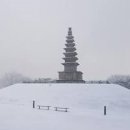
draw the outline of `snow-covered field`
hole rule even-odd
[[[118,85],[102,84],[43,84],[16,84],[4,89],[0,89],[0,130],[130,130],[130,90],[129,90]],[[69,108],[69,112],[60,112],[54,111],[54,107],[65,107]],[[51,106],[50,110],[38,110],[37,105],[42,105],[46,106],[47,105]],[[104,106],[107,106],[107,114],[105,117],[103,114],[103,110]],[[36,107],[34,110],[32,107],[32,102],[34,99],[36,101]]]

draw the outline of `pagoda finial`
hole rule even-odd
[[[73,28],[69,27],[69,31],[70,30]]]
[[[72,35],[72,28],[70,26],[68,30],[68,35]]]

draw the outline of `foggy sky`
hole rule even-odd
[[[108,78],[111,74],[130,74],[130,8],[130,0],[0,0],[0,76],[8,72],[17,72],[33,78],[38,77],[44,77],[58,78],[58,71],[63,71],[63,66],[60,64],[64,62],[62,59],[65,45],[65,43],[68,27],[72,27],[73,34],[74,36],[80,65],[77,69],[85,74],[83,76],[85,80],[94,79],[104,79]]]

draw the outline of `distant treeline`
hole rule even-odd
[[[46,78],[42,78],[32,79],[22,75],[22,74],[17,73],[13,72],[11,73],[6,73],[0,80],[0,88],[6,87],[17,83],[56,83],[56,79]],[[130,89],[130,75],[114,75],[110,77],[106,80],[95,80],[87,81],[84,83],[91,84],[118,84],[127,88]]]
[[[106,80],[89,80],[91,81],[86,81],[86,83],[91,84],[110,84],[110,82]]]
[[[114,75],[110,76],[107,80],[98,80],[86,81],[86,83],[95,84],[117,84],[127,88],[130,89],[130,75]]]
[[[108,81],[109,83],[118,84],[127,88],[130,89],[130,75],[115,75],[111,76],[109,79],[108,77]]]
[[[49,78],[37,78],[39,79],[29,80],[24,80],[23,83],[56,83],[56,80]]]
[[[31,80],[26,81],[28,80],[23,81],[23,83],[56,83],[56,80],[55,79],[47,78],[41,78],[37,79]],[[85,83],[86,83],[89,84],[87,83],[92,84],[108,84],[111,82],[104,80],[93,80],[89,81],[85,81]]]

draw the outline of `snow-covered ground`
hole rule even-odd
[[[102,84],[44,84],[17,84],[0,90],[0,130],[130,130],[130,90],[129,90],[118,85]],[[54,107],[65,107],[69,108],[69,112],[60,112],[54,111]],[[47,105],[51,106],[50,110],[38,110],[37,105]],[[105,117],[103,114],[103,110],[104,106],[107,106],[107,114]],[[34,99],[36,101],[36,107],[34,110],[32,107],[32,102]]]

